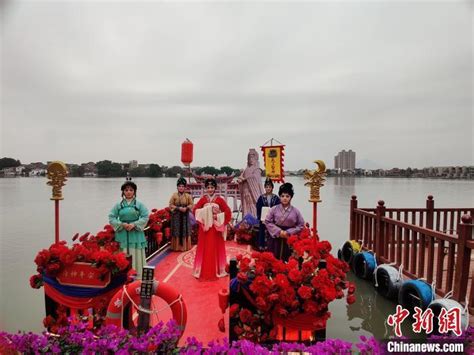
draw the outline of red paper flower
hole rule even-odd
[[[296,269],[293,269],[289,272],[288,277],[292,282],[299,284],[300,283],[301,283],[303,278],[301,273],[300,271]]]
[[[309,287],[302,285],[298,290],[298,294],[301,298],[306,299],[310,299],[312,295],[312,289]]]
[[[248,323],[250,320],[252,316],[252,312],[251,312],[247,309],[243,308],[239,313],[239,316],[240,320],[244,323]]]
[[[347,302],[349,305],[355,303],[356,299],[354,294],[352,294],[347,297]]]
[[[231,318],[237,315],[240,309],[240,306],[237,304],[233,304],[229,309],[229,315]]]
[[[34,275],[30,277],[30,285],[32,288],[39,289],[43,284],[43,280],[42,275],[38,274],[39,275]]]
[[[237,278],[239,281],[240,282],[244,284],[248,281],[248,277],[246,273],[240,272],[237,274]]]

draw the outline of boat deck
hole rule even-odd
[[[218,292],[222,289],[228,289],[229,285],[229,278],[225,277],[217,280],[204,282],[197,279],[192,275],[196,245],[191,250],[184,252],[180,252],[166,251],[150,260],[148,264],[155,267],[155,277],[158,281],[167,283],[173,286],[177,291],[181,293],[187,308],[187,323],[185,331],[180,341],[180,346],[184,343],[187,337],[194,337],[200,340],[206,346],[209,341],[219,339],[228,338],[228,309],[224,316],[219,307]],[[153,308],[160,311],[151,321],[155,323],[160,320],[166,321],[171,318],[171,311],[163,301],[154,297],[153,302]],[[238,254],[245,254],[250,253],[250,247],[246,245],[239,245],[232,241],[226,242],[227,260]],[[218,327],[218,321],[224,317],[226,330],[225,332],[221,332]]]

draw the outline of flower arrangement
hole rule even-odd
[[[329,302],[345,297],[344,290],[347,290],[347,301],[350,305],[354,300],[355,285],[346,280],[346,274],[349,270],[348,264],[330,255],[331,247],[329,242],[311,238],[311,230],[305,227],[299,236],[291,236],[288,240],[288,245],[294,252],[287,263],[275,258],[273,254],[268,252],[254,252],[250,258],[237,255],[238,269],[237,280],[250,303],[252,307],[240,302],[231,305],[230,312],[233,327],[233,331],[239,339],[246,339],[258,342],[274,339],[276,335],[275,321],[280,320],[290,319],[303,314],[310,317],[306,322],[311,321],[314,329],[320,329],[325,328],[326,322],[330,315],[328,308]]]
[[[159,210],[155,208],[150,212],[152,212],[149,216],[147,227],[154,232],[160,232],[162,231],[164,227],[168,226],[169,222],[171,218],[171,212],[169,207],[164,208]]]
[[[48,315],[43,319],[43,323],[44,327],[50,331],[52,333],[56,333],[60,330],[59,329],[68,325],[70,320],[68,319],[67,312],[68,311],[67,307],[66,307],[62,305],[58,305],[55,310],[55,316],[49,315]]]
[[[235,225],[234,230],[234,234],[236,242],[240,244],[248,244],[252,243],[258,233],[259,221],[252,216],[253,215],[247,214],[242,220],[242,221]]]
[[[99,270],[101,277],[104,277],[109,271],[112,277],[119,273],[126,272],[131,266],[124,253],[119,252],[119,245],[114,239],[114,230],[110,225],[106,225],[102,231],[98,232],[95,236],[88,233],[81,236],[77,234],[73,237],[73,241],[79,239],[79,243],[75,243],[69,248],[66,241],[62,241],[53,244],[47,249],[41,250],[36,256],[34,261],[37,266],[37,270],[38,274],[34,275],[30,278],[30,286],[33,288],[39,288],[43,285],[42,276],[44,274],[50,277],[55,277],[67,267],[72,265],[76,262],[80,262],[89,263]]]
[[[244,222],[241,222],[238,227],[234,229],[234,236],[237,243],[242,244],[247,244],[251,243],[253,237],[252,228],[251,226]]]

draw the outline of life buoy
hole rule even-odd
[[[373,275],[373,273],[376,267],[376,262],[375,258],[373,254],[369,252],[361,252],[363,253],[358,253],[354,256],[352,264],[353,270],[357,277],[365,279],[370,279]]]
[[[454,308],[460,308],[461,312],[461,331],[466,330],[469,325],[469,315],[466,308],[456,301],[452,299],[446,298],[441,298],[443,299],[438,299],[431,302],[428,307],[433,311],[433,334],[440,335],[439,330],[439,320],[438,318],[443,308],[449,311]],[[448,335],[452,333],[451,331]]]
[[[126,285],[113,296],[108,306],[106,319],[105,321],[106,325],[114,325],[121,328],[123,327],[122,312],[125,307],[132,301],[136,305],[140,305],[140,298],[141,280],[138,280]],[[173,287],[165,283],[155,281],[153,287],[153,294],[162,299],[170,306],[173,318],[180,327],[183,335],[187,320],[187,311],[186,306],[182,297]]]
[[[410,280],[403,283],[400,289],[398,299],[398,303],[408,310],[413,311],[415,306],[425,310],[432,301],[434,297],[432,286],[421,280]]]
[[[348,240],[350,241],[345,242],[342,248],[341,256],[344,261],[350,264],[352,262],[354,255],[361,251],[361,247],[359,243],[357,241],[353,240]]]
[[[403,283],[403,279],[400,270],[398,270],[394,267],[390,265],[382,264],[377,267],[374,274],[375,287],[379,294],[388,299],[395,299],[398,297],[399,291]]]

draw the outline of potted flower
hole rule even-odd
[[[314,335],[314,331],[326,329],[326,321],[331,317],[327,307],[333,300],[347,297],[347,303],[352,303],[356,300],[353,295],[355,288],[353,284],[347,281],[346,274],[349,270],[348,264],[332,256],[330,243],[313,238],[309,229],[305,228],[299,236],[291,236],[288,241],[289,247],[294,251],[288,262],[284,262],[275,258],[271,252],[253,252],[251,258],[237,256],[239,271],[236,278],[231,283],[231,291],[237,292],[236,301],[231,306],[230,312],[231,322],[231,330],[236,338],[257,341],[266,341],[274,339],[285,340],[297,340],[282,336],[284,329],[287,335],[301,331],[306,332],[306,339]]]

